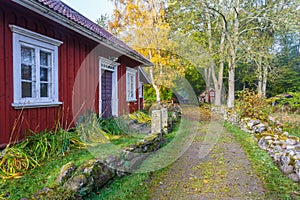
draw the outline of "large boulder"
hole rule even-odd
[[[93,189],[102,187],[104,185],[110,180],[114,177],[115,174],[113,169],[112,169],[107,165],[101,161],[99,160],[91,160],[88,162],[84,163],[80,166],[79,166],[74,174],[69,180],[64,183],[63,187],[69,190],[76,192],[79,196],[84,196],[91,192]]]

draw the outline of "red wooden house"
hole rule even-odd
[[[86,18],[59,0],[0,0],[0,148],[5,146],[11,141],[15,141],[24,138],[29,129],[36,132],[46,129],[52,129],[58,121],[64,126],[72,126],[76,122],[76,118],[90,111],[98,113],[101,117],[119,116],[142,108],[142,84],[148,81],[142,69],[143,66],[151,66],[151,62],[121,41],[110,33]]]

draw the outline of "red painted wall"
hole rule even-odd
[[[98,80],[99,69],[98,68],[98,57],[101,56],[105,57],[116,56],[116,52],[106,48],[64,27],[18,5],[9,0],[2,0],[0,3],[0,148],[5,146],[10,142],[14,142],[23,139],[26,134],[29,134],[29,129],[35,132],[47,129],[52,129],[59,120],[62,128],[67,128],[73,126],[76,118],[88,111],[98,112],[99,105]],[[11,105],[13,101],[13,62],[12,33],[9,28],[9,24],[16,25],[41,34],[54,38],[64,42],[59,48],[59,101],[63,102],[63,106],[48,108],[34,108],[19,110],[14,109]],[[126,72],[126,66],[134,67],[141,64],[127,57],[123,56],[117,61],[121,63],[119,69],[119,77],[121,81],[118,83],[119,87],[119,115],[124,114],[136,109],[135,104],[128,106],[124,92],[126,92],[126,81],[122,75]]]
[[[136,69],[137,70],[138,70],[137,66],[141,65],[137,62],[122,55],[118,61],[121,64],[118,70],[118,87],[119,107],[119,116],[137,111],[137,110],[139,110],[138,96],[139,98],[138,89],[138,71],[136,74],[136,93],[137,101],[133,102],[127,102],[126,97],[126,67],[131,67]]]

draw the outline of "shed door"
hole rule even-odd
[[[105,70],[104,70],[102,74],[101,80],[102,84],[101,90],[102,104],[102,117],[104,118],[108,118],[112,116],[112,76],[113,72]]]

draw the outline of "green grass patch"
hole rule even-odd
[[[64,156],[60,156],[54,157],[48,160],[44,163],[34,169],[29,171],[22,176],[24,177],[17,179],[12,179],[8,180],[0,179],[0,194],[8,199],[19,199],[23,197],[30,197],[31,195],[45,187],[45,186],[50,187],[53,185],[56,178],[59,173],[62,166],[68,162],[73,161],[75,165],[79,166],[81,164],[85,161],[94,158],[87,150],[83,149],[74,149],[70,151]]]
[[[287,123],[285,123],[283,129],[283,131],[287,131],[291,136],[295,136],[300,138],[300,129],[299,124]]]
[[[148,187],[149,189],[149,184],[146,180],[150,177],[149,173],[139,173],[137,174],[133,174],[126,176],[122,178],[117,178],[108,186],[102,189],[100,192],[96,193],[92,193],[85,198],[85,199],[106,200],[112,200],[119,199],[117,200],[134,199],[149,199],[149,194]]]
[[[145,134],[133,133],[129,133],[131,134],[123,134],[118,136],[112,137],[109,138],[111,143],[121,148],[127,147],[136,143],[140,140],[141,140],[147,137],[147,135]]]
[[[227,129],[235,136],[236,140],[242,147],[248,158],[251,162],[256,173],[261,179],[263,181],[267,199],[300,199],[299,193],[300,189],[300,185],[297,183],[295,183],[290,179],[285,176],[274,163],[272,159],[267,152],[259,148],[256,141],[252,137],[251,135],[230,124],[226,124]]]
[[[163,168],[154,172],[140,173],[136,173],[125,176],[121,178],[116,178],[109,184],[108,184],[103,188],[97,192],[93,192],[88,195],[83,199],[94,200],[117,200],[115,199],[122,200],[134,199],[145,200],[150,199],[151,195],[152,189],[153,188],[158,186],[162,176],[164,174],[167,172],[167,168]]]

